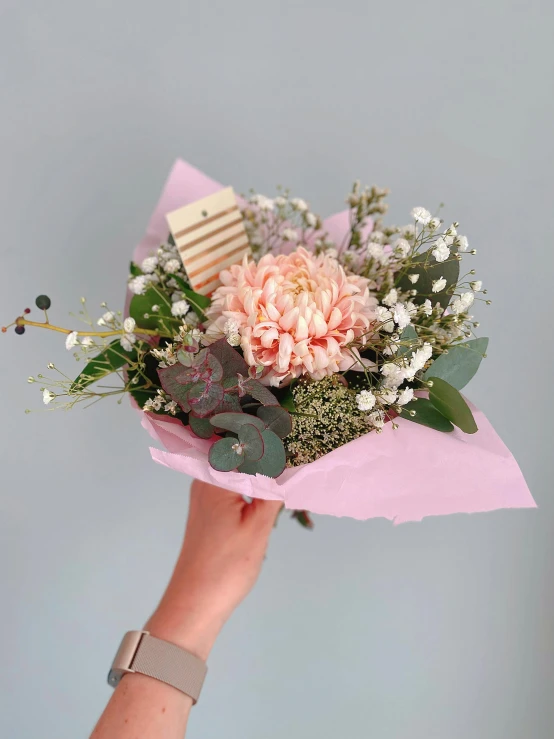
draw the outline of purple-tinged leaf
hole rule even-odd
[[[231,347],[224,337],[209,346],[210,353],[217,358],[222,366],[225,377],[235,376],[239,374],[248,375],[248,366],[243,357],[236,350]]]
[[[208,416],[221,402],[224,395],[224,391],[221,385],[208,383],[203,381],[199,381],[190,388],[188,394],[188,401],[195,414],[201,418]]]

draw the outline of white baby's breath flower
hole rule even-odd
[[[241,342],[241,338],[240,334],[236,333],[237,334],[231,334],[227,337],[227,341],[229,345],[233,347],[240,346]]]
[[[403,238],[399,238],[394,242],[393,247],[394,253],[401,258],[407,257],[411,249],[409,242]]]
[[[379,399],[382,404],[386,404],[391,405],[396,401],[397,395],[397,391],[391,388],[384,388],[379,391]]]
[[[151,256],[144,259],[141,265],[141,268],[144,273],[153,273],[158,265],[158,258],[155,256]]]
[[[266,212],[274,210],[274,201],[264,195],[260,194],[255,194],[250,198],[250,202],[258,206],[260,210]]]
[[[416,350],[412,355],[409,366],[405,371],[405,377],[410,380],[414,377],[416,373],[424,368],[427,362],[432,357],[432,345],[426,342],[421,348]]]
[[[384,265],[388,263],[389,259],[389,255],[385,251],[383,245],[375,242],[370,242],[367,246],[367,250],[368,256],[374,259],[378,262]]]
[[[400,330],[402,330],[407,327],[411,323],[411,319],[410,312],[406,306],[402,303],[396,303],[393,309],[393,315],[395,323],[397,324]]]
[[[482,290],[482,282],[483,281],[480,280],[476,281],[471,281],[470,286],[474,292],[479,292]]]
[[[382,300],[383,304],[389,307],[391,307],[398,302],[398,293],[396,288],[392,288]]]
[[[128,352],[132,350],[134,344],[136,343],[137,339],[136,335],[133,333],[125,333],[120,340],[120,344],[124,350]]]
[[[379,243],[383,243],[385,239],[385,236],[383,232],[378,230],[375,230],[371,232],[371,240],[374,242]]]
[[[455,242],[456,243],[458,247],[458,251],[463,252],[467,251],[468,247],[468,240],[466,236],[461,235],[457,235]]]
[[[443,237],[439,237],[435,243],[434,249],[432,250],[432,254],[435,258],[437,262],[443,262],[447,260],[450,255],[450,250],[448,245]]]
[[[171,311],[172,315],[177,317],[184,316],[188,312],[190,307],[188,302],[185,300],[178,300],[171,305]]]
[[[368,390],[363,390],[356,395],[356,400],[357,406],[360,411],[368,411],[372,409],[375,405],[376,399],[373,393]]]
[[[447,282],[443,277],[442,277],[437,280],[432,281],[432,292],[435,293],[441,292],[446,286]]]
[[[94,343],[94,339],[90,336],[86,336],[81,339],[81,345],[87,347],[91,347]]]
[[[412,217],[418,222],[426,226],[430,221],[432,217],[430,212],[426,209],[422,207],[414,207],[411,212]]]
[[[370,414],[367,418],[368,422],[377,429],[383,429],[385,421],[385,417],[383,411],[377,410]]]
[[[304,212],[308,210],[308,204],[302,199],[298,198],[295,198],[291,199],[291,206],[296,210],[300,212]]]
[[[43,403],[47,406],[51,401],[55,399],[56,395],[48,389],[44,388],[42,393]]]
[[[295,243],[299,240],[299,236],[297,231],[292,228],[286,228],[282,231],[281,235],[284,241],[295,242]]]
[[[456,314],[465,313],[472,304],[473,304],[474,300],[474,296],[473,292],[466,292],[459,297],[452,301],[450,308]]]
[[[108,311],[103,314],[103,316],[97,320],[97,325],[102,326],[112,323],[116,320],[116,314],[112,311]]]
[[[412,284],[416,284],[419,279],[420,275],[417,273],[412,273],[408,275],[408,278]]]
[[[397,334],[393,334],[387,342],[383,350],[383,354],[386,356],[392,356],[398,352],[399,346],[399,337]]]
[[[133,294],[140,295],[144,294],[147,286],[147,280],[144,275],[140,275],[133,278],[129,281],[128,286],[130,290]]]
[[[276,207],[281,208],[285,207],[287,203],[287,199],[282,196],[278,196],[274,199],[274,203]]]
[[[401,367],[394,363],[390,362],[382,365],[381,372],[385,378],[383,386],[395,389],[406,379],[405,367]]]
[[[136,323],[135,319],[131,317],[126,317],[123,323],[123,328],[126,333],[133,333],[136,327]]]
[[[385,307],[378,305],[375,310],[376,321],[381,324],[384,324],[380,327],[385,331],[391,333],[394,331],[394,324],[393,319],[392,312]]]
[[[422,305],[421,308],[423,312],[426,316],[430,316],[432,314],[433,308],[431,301],[427,298]]]
[[[396,403],[401,406],[405,405],[413,400],[414,396],[414,390],[411,388],[404,388],[399,394]]]
[[[413,224],[408,224],[402,227],[401,228],[401,232],[404,237],[408,239],[412,238],[415,234],[415,228]]]
[[[164,263],[164,271],[167,273],[173,273],[178,272],[181,268],[181,261],[175,258],[173,258]]]
[[[79,344],[78,333],[77,331],[73,331],[66,336],[65,346],[68,351],[72,349]]]
[[[308,226],[312,228],[315,228],[317,224],[317,219],[316,215],[310,212],[309,212],[305,214],[305,219]]]
[[[428,227],[430,231],[435,231],[440,227],[441,223],[440,219],[434,217],[428,222]]]
[[[151,308],[152,312],[157,313],[155,312],[159,312],[160,308],[160,306],[156,304],[153,304]]]

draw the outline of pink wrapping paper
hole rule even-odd
[[[212,442],[197,438],[176,419],[142,412],[142,424],[166,449],[150,448],[151,456],[158,463],[177,471],[251,497],[283,501],[287,509],[302,509],[315,513],[364,519],[384,517],[397,523],[421,520],[424,516],[487,511],[504,508],[532,508],[536,506],[517,463],[482,412],[472,406],[479,431],[473,435],[467,435],[457,429],[450,433],[441,433],[403,419],[395,419],[400,427],[395,431],[389,422],[380,434],[372,432],[331,452],[314,463],[286,470],[278,479],[271,479],[261,475],[252,476],[237,472],[225,473],[215,471],[208,464],[208,451]],[[134,260],[140,262],[167,239],[166,213],[188,203],[214,193],[223,186],[179,159],[173,167],[144,238],[135,251]],[[348,214],[346,210],[325,220],[325,229],[340,244],[348,225]]]

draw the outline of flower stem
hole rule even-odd
[[[22,317],[21,317],[16,320],[16,324],[22,326],[31,326],[53,330],[65,334],[69,334],[73,332],[72,329],[69,329],[53,325],[47,322],[38,322],[30,321]],[[76,332],[78,336],[87,336],[106,337],[122,335],[124,333],[123,328],[119,330],[103,331],[78,331]],[[144,329],[137,327],[134,332],[140,335],[158,336],[160,335],[158,331],[153,329]]]

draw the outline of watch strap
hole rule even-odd
[[[125,634],[108,676],[108,683],[114,687],[118,684],[124,674],[135,672],[146,675],[172,686],[191,697],[194,703],[197,702],[207,671],[207,665],[199,658],[180,647],[164,640],[151,636],[148,632],[131,631]]]

